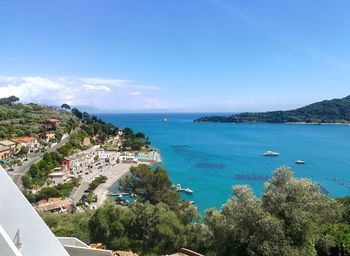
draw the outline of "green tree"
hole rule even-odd
[[[318,185],[304,179],[294,179],[292,171],[288,168],[281,168],[275,171],[274,177],[266,185],[261,198],[257,198],[248,186],[236,186],[233,190],[233,196],[222,208],[220,212],[212,209],[207,212],[206,222],[214,236],[214,252],[218,255],[295,255],[316,255],[316,248],[327,248],[327,241],[325,237],[333,225],[340,217],[341,212],[335,201],[321,193]]]
[[[121,250],[131,248],[128,232],[131,223],[134,221],[135,217],[131,210],[129,208],[116,205],[113,203],[108,202],[102,207],[98,208],[92,217],[89,222],[89,226],[90,236],[92,242],[101,242],[111,249],[117,249]]]
[[[150,166],[142,164],[141,165],[130,167],[130,174],[122,179],[120,183],[123,190],[130,193],[136,194],[138,198],[141,202],[149,202],[152,204],[163,203],[167,205],[173,210],[179,208],[180,198],[168,176],[167,171],[161,167],[157,167],[155,171],[152,170]]]
[[[70,110],[71,109],[70,105],[69,105],[65,103],[64,102],[61,106],[62,109],[65,109]]]
[[[57,189],[52,187],[48,187],[46,188],[42,188],[38,193],[36,199],[38,201],[43,199],[47,199],[46,200],[51,197],[62,197],[62,192]]]

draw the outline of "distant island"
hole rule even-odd
[[[338,99],[326,100],[308,105],[304,107],[293,110],[285,111],[254,112],[250,112],[235,114],[227,116],[205,116],[194,120],[194,122],[220,122],[243,123],[296,123],[319,124],[324,124],[328,123],[333,124],[350,124],[350,96],[344,97],[346,98]]]

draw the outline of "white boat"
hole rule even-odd
[[[296,160],[295,163],[298,164],[305,164],[305,161],[301,160]]]
[[[279,156],[279,153],[277,152],[270,151],[266,151],[266,152],[262,154],[265,156]]]
[[[184,192],[189,194],[193,194],[193,191],[191,189],[187,188],[183,190],[185,191]]]
[[[175,185],[176,191],[182,191],[182,189],[181,184],[177,184],[176,187]]]
[[[163,118],[163,122],[167,122],[169,120],[167,118]]]

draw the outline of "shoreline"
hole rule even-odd
[[[112,167],[104,171],[100,174],[106,176],[107,178],[106,182],[101,184],[95,189],[94,193],[97,197],[97,201],[95,205],[98,207],[99,206],[100,206],[107,200],[110,189],[115,183],[126,175],[130,172],[130,167],[135,166],[138,164],[119,164],[117,165]]]
[[[223,123],[239,125],[240,124],[269,124],[292,125],[325,125],[344,126],[350,126],[350,122],[346,123],[326,123],[308,122],[228,122],[222,121],[224,122],[216,121],[199,121],[193,120],[193,122],[200,123]]]
[[[130,168],[133,166],[137,166],[141,164],[146,164],[151,166],[153,165],[161,162],[161,157],[160,153],[156,148],[155,151],[159,160],[160,161],[152,162],[144,162],[140,161],[139,163],[128,164],[130,163],[121,163],[111,167],[102,171],[101,174],[102,175],[106,176],[107,178],[106,182],[101,184],[95,189],[94,193],[97,197],[98,201],[94,205],[98,207],[102,205],[107,199],[111,189],[118,181],[130,173]]]

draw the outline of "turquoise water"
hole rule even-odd
[[[330,195],[334,197],[350,195],[350,126],[314,125],[261,124],[193,123],[193,119],[204,114],[99,114],[100,118],[121,128],[129,127],[136,131],[143,131],[150,137],[153,146],[160,150],[163,161],[162,165],[167,169],[171,178],[175,184],[179,183],[184,187],[189,187],[194,191],[194,195],[183,195],[186,199],[195,201],[200,211],[213,207],[219,208],[231,196],[232,186],[236,184],[249,184],[258,195],[262,192],[264,183],[272,174],[274,169],[280,166],[288,166],[292,167],[297,177],[308,177],[321,184]],[[263,157],[262,153],[268,150],[280,152],[280,157]],[[306,165],[297,165],[293,162],[298,159],[306,161]],[[165,116],[169,122],[161,121]]]

